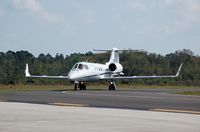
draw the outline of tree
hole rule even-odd
[[[120,62],[124,68],[123,72],[127,75],[152,75],[175,74],[177,71],[177,69],[181,63],[183,63],[183,67],[181,71],[180,77],[173,79],[168,78],[164,79],[138,79],[130,81],[129,83],[146,84],[153,84],[162,85],[166,84],[193,85],[200,85],[200,57],[195,55],[191,50],[184,49],[165,55],[165,56],[153,53],[149,53],[144,51],[131,52],[127,51],[123,51],[120,55]],[[76,53],[65,56],[65,58],[63,54],[57,54],[53,58],[50,54],[46,54],[41,53],[38,57],[33,56],[32,54],[27,51],[19,51],[15,52],[11,51],[5,52],[7,53],[0,52],[0,84],[8,84],[27,83],[24,74],[25,65],[27,62],[30,66],[30,73],[38,75],[66,75],[70,70],[74,64],[80,61],[85,61],[101,63],[106,63],[109,59],[111,53],[99,53],[93,54],[92,52],[88,52],[84,54],[80,53]],[[28,79],[28,82],[36,83],[41,84],[65,84],[67,80],[60,80],[38,79]]]

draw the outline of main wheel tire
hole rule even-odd
[[[112,89],[110,84],[109,87],[109,91],[113,90]]]
[[[115,88],[116,90],[114,83],[113,85],[113,89],[111,90],[115,91]]]
[[[109,87],[110,92],[112,89],[114,92],[115,88],[114,84],[110,84]]]
[[[74,87],[74,91],[77,91],[77,84],[75,84]]]
[[[79,86],[80,90],[83,90],[82,85],[81,83]]]
[[[83,90],[86,90],[86,85],[83,84],[82,87]]]
[[[81,90],[86,90],[86,85],[84,84],[79,84],[80,91]]]

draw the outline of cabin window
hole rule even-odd
[[[87,69],[85,70],[89,69],[88,65],[83,65],[83,69]]]

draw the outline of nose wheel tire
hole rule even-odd
[[[109,85],[109,91],[113,91],[111,90],[115,91],[116,88],[114,84],[113,83]]]
[[[82,82],[78,83],[79,84],[75,83],[74,87],[74,91],[77,91],[79,87],[80,90],[86,90],[86,85]]]

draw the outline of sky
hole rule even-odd
[[[15,51],[26,50],[37,56],[41,53],[56,55],[56,53],[61,53],[65,55],[78,52],[83,53],[97,49],[110,49],[114,47],[121,49],[141,49],[152,53],[163,54],[163,55],[175,52],[176,50],[189,49],[193,51],[196,55],[200,55],[200,0],[0,0],[0,52],[6,52],[9,50]]]

